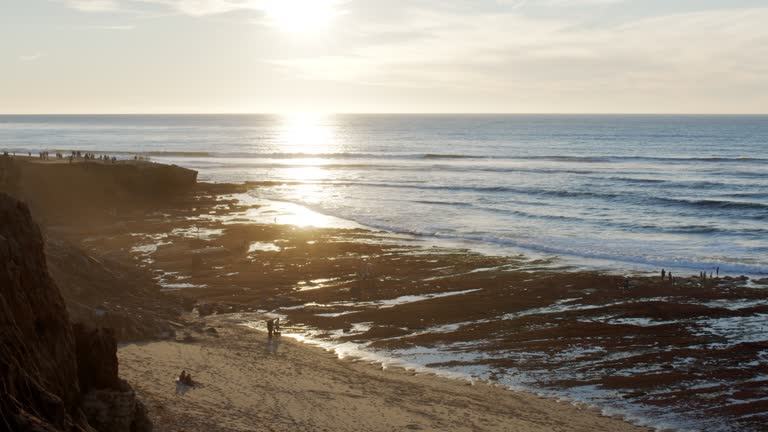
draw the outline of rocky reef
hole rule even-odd
[[[73,328],[59,289],[49,273],[45,255],[43,238],[26,205],[7,195],[0,193],[0,409],[0,430],[17,431],[149,431],[151,427],[143,407],[128,384],[117,377],[116,343],[113,332],[106,330],[88,330],[82,326]]]

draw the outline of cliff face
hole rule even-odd
[[[49,271],[59,288],[63,297],[72,321],[85,324],[93,328],[114,328],[114,335],[119,342],[127,342],[172,337],[175,333],[175,328],[171,323],[179,323],[179,315],[185,309],[191,309],[191,304],[184,305],[182,298],[163,294],[149,272],[111,259],[104,256],[95,256],[77,245],[57,238],[49,234],[46,240],[46,254]]]
[[[26,205],[0,192],[0,414],[0,430],[17,431],[93,431],[92,426],[101,431],[146,431],[151,429],[143,409],[129,385],[117,377],[116,343],[113,332],[106,330],[89,331],[79,325],[74,333],[62,297],[47,268],[43,238]]]
[[[10,430],[47,430],[53,428],[64,430],[79,430],[89,427],[78,408],[80,397],[73,335],[62,297],[48,273],[41,234],[26,205],[0,193],[0,353],[0,375],[4,387],[0,395],[0,404],[6,421],[10,422]]]

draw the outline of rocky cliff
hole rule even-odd
[[[184,305],[184,299],[163,293],[150,273],[138,267],[103,256],[95,255],[75,243],[63,240],[49,233],[46,240],[46,254],[49,271],[60,290],[71,318],[75,322],[83,323],[93,327],[113,328],[116,339],[122,343],[152,339],[173,337],[181,320],[180,315],[183,310],[193,308],[188,299]]]
[[[116,344],[112,332],[102,330],[88,331],[80,327],[75,337],[62,297],[47,268],[43,238],[26,205],[0,192],[0,413],[0,430],[19,431],[92,431],[94,425],[98,431],[145,431],[150,428],[143,409],[129,385],[117,377]]]
[[[191,190],[196,184],[197,172],[182,167],[145,162],[123,161],[115,164],[95,161],[68,163],[64,161],[49,162],[0,156],[0,191],[5,191],[28,203],[36,217],[54,223],[89,223],[99,221],[107,213],[133,212],[145,206],[171,200]]]

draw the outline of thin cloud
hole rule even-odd
[[[101,12],[114,11],[119,9],[119,3],[115,0],[64,0],[69,7],[86,12]]]
[[[580,28],[567,19],[536,19],[513,13],[468,16],[427,12],[410,14],[410,20],[392,24],[402,32],[430,29],[428,35],[394,40],[369,36],[371,25],[360,23],[363,43],[350,43],[345,49],[315,57],[284,57],[273,59],[272,63],[304,79],[388,84],[395,75],[399,84],[409,82],[414,86],[428,86],[434,83],[507,88],[513,83],[556,83],[563,86],[610,86],[614,81],[619,89],[630,82],[649,87],[681,88],[704,82],[721,85],[725,76],[730,81],[755,82],[768,65],[768,57],[746,61],[743,57],[749,53],[763,52],[762,41],[768,40],[768,8],[757,9],[726,9],[693,13],[683,13],[637,20],[630,23],[599,28]],[[388,32],[387,27],[380,23],[376,31]]]
[[[117,31],[127,31],[135,29],[135,26],[131,25],[91,25],[87,26],[79,26],[74,28],[77,30],[96,30]]]
[[[63,0],[69,7],[86,12],[129,11],[139,5],[152,6],[158,6],[187,15],[196,16],[212,15],[245,10],[263,10],[265,4],[269,1],[278,1],[276,0]]]
[[[222,14],[240,11],[245,12],[249,11],[262,12],[274,10],[277,3],[284,7],[287,0],[62,0],[72,8],[86,12],[100,12],[117,11],[138,12],[137,7],[142,5],[147,8],[158,7],[177,13],[192,16],[202,16]],[[334,4],[341,3],[341,1],[332,0]],[[300,7],[299,2],[295,7]]]
[[[44,56],[40,53],[34,53],[36,54],[25,55],[19,56],[19,60],[23,62],[30,62],[38,60]]]

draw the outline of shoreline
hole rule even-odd
[[[522,432],[547,431],[582,431],[639,432],[651,429],[631,425],[623,420],[602,415],[597,411],[547,399],[528,393],[511,391],[492,384],[477,381],[471,384],[439,376],[393,367],[383,369],[363,360],[338,358],[334,354],[290,340],[270,341],[263,332],[224,322],[220,318],[207,321],[205,334],[196,335],[192,342],[154,342],[122,345],[118,351],[124,376],[136,384],[137,391],[146,402],[156,427],[170,431],[199,430],[243,431],[256,429],[274,431],[317,430],[366,431],[405,430],[507,431],[511,429]],[[192,373],[200,386],[181,395],[175,392],[173,381],[181,367]],[[151,357],[152,368],[146,371],[140,364]]]
[[[310,211],[345,222],[346,225],[355,225],[374,232],[384,231],[394,235],[407,236],[422,241],[427,244],[450,249],[464,249],[490,256],[506,256],[510,257],[522,255],[534,260],[550,260],[557,270],[597,272],[614,275],[631,276],[649,276],[654,275],[663,268],[677,274],[692,275],[705,269],[714,272],[716,267],[721,267],[721,276],[747,276],[753,279],[768,277],[768,268],[761,271],[754,271],[754,264],[743,264],[735,262],[709,262],[687,261],[682,258],[676,261],[647,260],[642,258],[622,259],[612,255],[599,254],[589,255],[568,252],[556,247],[536,247],[512,240],[496,241],[492,239],[463,237],[455,237],[448,235],[412,232],[387,225],[366,224],[357,220],[326,212],[322,209],[299,202],[260,197],[251,199],[266,202],[283,203],[304,208]],[[246,181],[242,183],[252,192],[262,186],[273,186],[292,183],[289,181]],[[209,184],[218,184],[216,181]]]
[[[385,354],[378,354],[361,347],[352,348],[325,342],[321,340],[308,338],[301,334],[283,332],[283,336],[297,343],[333,354],[338,360],[364,363],[382,370],[393,370],[461,382],[465,382],[469,385],[486,385],[516,394],[526,394],[543,400],[570,405],[580,411],[593,412],[603,417],[624,422],[638,430],[647,431],[670,431],[685,432],[686,430],[675,426],[662,424],[658,420],[622,410],[618,410],[599,406],[595,404],[574,399],[566,395],[518,385],[505,384],[489,379],[476,377],[471,374],[436,368],[408,362],[396,357],[389,357]],[[240,324],[265,335],[264,331],[250,324]]]
[[[539,250],[519,245],[504,245],[480,240],[400,231],[384,226],[370,226],[354,220],[324,213],[317,209],[296,202],[267,198],[257,198],[264,203],[280,203],[304,208],[329,218],[344,221],[337,228],[353,226],[373,232],[385,232],[392,236],[402,236],[406,239],[422,242],[428,247],[436,247],[446,249],[466,250],[491,257],[515,257],[524,256],[531,260],[551,262],[552,270],[572,272],[598,272],[602,274],[632,277],[653,277],[663,268],[676,274],[692,275],[700,268],[693,265],[682,265],[662,262],[624,261],[606,256],[588,256],[564,253],[555,250]],[[741,271],[736,268],[722,266],[721,276],[739,277],[744,276],[754,279],[768,278],[768,273],[753,273]],[[252,186],[247,193],[257,189],[258,185],[253,185],[254,182],[246,181],[243,185]],[[210,184],[235,184],[231,183],[200,182]],[[713,272],[717,263],[711,263],[710,268]]]

